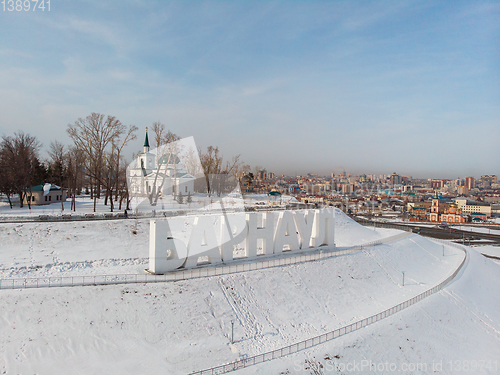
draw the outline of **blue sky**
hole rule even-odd
[[[179,136],[194,136],[198,146],[218,146],[226,157],[239,154],[246,163],[263,166],[278,174],[339,172],[388,174],[394,172],[418,177],[447,178],[469,175],[500,174],[500,3],[483,1],[466,2],[454,1],[114,1],[51,0],[51,11],[10,12],[0,9],[0,135],[9,135],[20,129],[37,136],[46,149],[53,139],[70,145],[66,132],[67,125],[94,112],[114,115],[124,123],[137,125],[142,131],[158,119]],[[139,140],[129,151],[139,151],[141,144]]]

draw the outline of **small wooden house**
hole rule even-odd
[[[49,183],[41,183],[43,184],[33,186],[29,189],[25,195],[23,200],[23,204],[28,205],[28,203],[32,205],[47,205],[53,203],[61,203],[66,201],[67,193],[67,189],[62,188],[56,185]]]

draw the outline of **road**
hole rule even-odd
[[[448,228],[444,229],[435,227],[422,226],[418,226],[418,222],[410,225],[401,223],[392,223],[376,222],[358,217],[351,217],[360,224],[367,226],[372,226],[392,228],[396,228],[401,227],[401,229],[408,228],[412,228],[413,232],[424,236],[441,239],[454,240],[457,242],[465,240],[466,243],[479,240],[487,240],[492,242],[492,244],[500,244],[500,235],[495,234],[481,233],[461,230],[456,228]]]

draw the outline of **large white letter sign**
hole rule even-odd
[[[204,256],[209,264],[225,263],[230,265],[234,260],[234,246],[245,242],[245,256],[249,259],[260,257],[257,253],[258,240],[262,239],[263,256],[279,255],[285,251],[297,251],[301,249],[307,251],[310,247],[317,248],[321,246],[327,246],[329,250],[333,251],[335,247],[334,238],[335,210],[324,209],[304,212],[296,212],[288,211],[280,212],[275,226],[275,218],[273,212],[257,213],[240,213],[200,216],[195,218],[192,226],[188,246],[181,240],[174,238],[168,220],[152,220],[150,225],[149,272],[160,274],[180,268],[188,269],[197,267],[199,258]],[[189,227],[189,223],[185,222],[183,227]]]
[[[185,265],[186,268],[192,268],[198,266],[198,257],[208,257],[208,262],[211,264],[223,262],[222,261],[219,247],[213,222],[214,216],[203,216],[195,218],[195,219],[188,245],[188,258]]]
[[[277,254],[282,253],[286,245],[290,248],[286,250],[299,250],[299,246],[298,235],[295,224],[293,214],[291,211],[285,211],[279,213],[278,221],[275,234],[275,240],[274,253]]]
[[[310,247],[310,244],[313,226],[315,212],[308,210],[310,211],[299,212],[295,212],[294,218],[296,225],[300,238],[300,249],[306,249]]]
[[[159,221],[151,220],[150,225],[149,261],[149,272],[156,274],[161,274],[172,271],[180,267],[185,263],[187,256],[187,248],[183,241],[169,237],[171,235],[168,221],[166,220]]]
[[[240,244],[247,238],[248,232],[247,222],[245,216],[241,214],[227,214],[222,216],[221,221],[221,225],[220,246],[223,262],[233,261],[234,245]]]
[[[314,247],[318,247],[324,245],[334,246],[334,228],[335,224],[334,219],[334,212],[329,209],[325,209],[321,210],[315,210],[313,228],[311,240],[311,245]]]
[[[264,213],[254,214],[250,213],[246,215],[248,230],[248,235],[245,244],[245,254],[248,258],[257,257],[257,239],[263,239],[263,255],[269,255],[273,254],[274,240],[274,220],[273,213],[269,212]],[[260,215],[264,225],[261,227],[258,226],[258,221]]]

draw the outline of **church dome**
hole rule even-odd
[[[164,154],[158,159],[158,163],[159,165],[172,164],[180,164],[180,160],[177,155],[173,154],[167,155],[169,154]],[[169,157],[170,155],[170,159]]]

